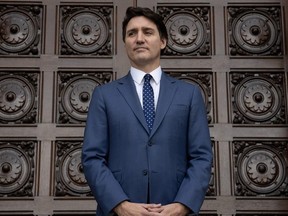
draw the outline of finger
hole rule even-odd
[[[155,208],[148,208],[147,210],[150,212],[162,213],[161,212],[165,209],[162,207],[159,207]]]
[[[158,208],[162,206],[161,204],[145,204],[145,207],[148,208]]]

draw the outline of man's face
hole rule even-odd
[[[160,55],[161,49],[165,48],[166,44],[166,40],[160,38],[160,35],[156,25],[151,21],[143,16],[139,16],[133,18],[129,21],[126,29],[125,42],[125,47],[132,66],[139,69],[148,68],[146,67],[153,69],[157,68],[160,64]]]

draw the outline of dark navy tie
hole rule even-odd
[[[150,74],[146,74],[144,77],[143,96],[143,107],[144,115],[146,119],[147,124],[150,132],[151,132],[155,116],[154,97],[153,89],[150,83],[150,81],[152,77]]]

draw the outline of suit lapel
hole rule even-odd
[[[177,88],[176,87],[175,80],[171,79],[163,72],[162,75],[161,79],[159,97],[157,105],[156,113],[154,122],[152,130],[150,136],[152,136],[160,125],[162,121],[170,106],[171,102],[172,102]]]
[[[159,96],[154,123],[150,136],[152,136],[160,125],[167,112],[174,97],[176,90],[175,80],[171,79],[163,72],[161,79]],[[135,87],[134,82],[130,73],[118,81],[119,85],[118,84],[118,89],[121,94],[124,98],[139,121],[149,134],[149,130],[144,116],[143,110],[138,97]]]
[[[118,84],[118,89],[121,94],[124,98],[139,121],[149,134],[149,130],[147,125],[146,122],[142,107],[138,97],[134,83],[134,82],[130,73],[127,74],[129,75],[127,75],[121,79],[118,80],[119,86]]]

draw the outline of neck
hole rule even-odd
[[[160,60],[158,63],[154,64],[142,64],[144,65],[135,64],[131,63],[131,66],[146,73],[150,73],[151,72],[160,66]]]
[[[140,67],[137,65],[133,65],[131,66],[146,73],[150,73],[154,70],[160,66],[161,65],[153,66],[149,65],[141,66]]]

